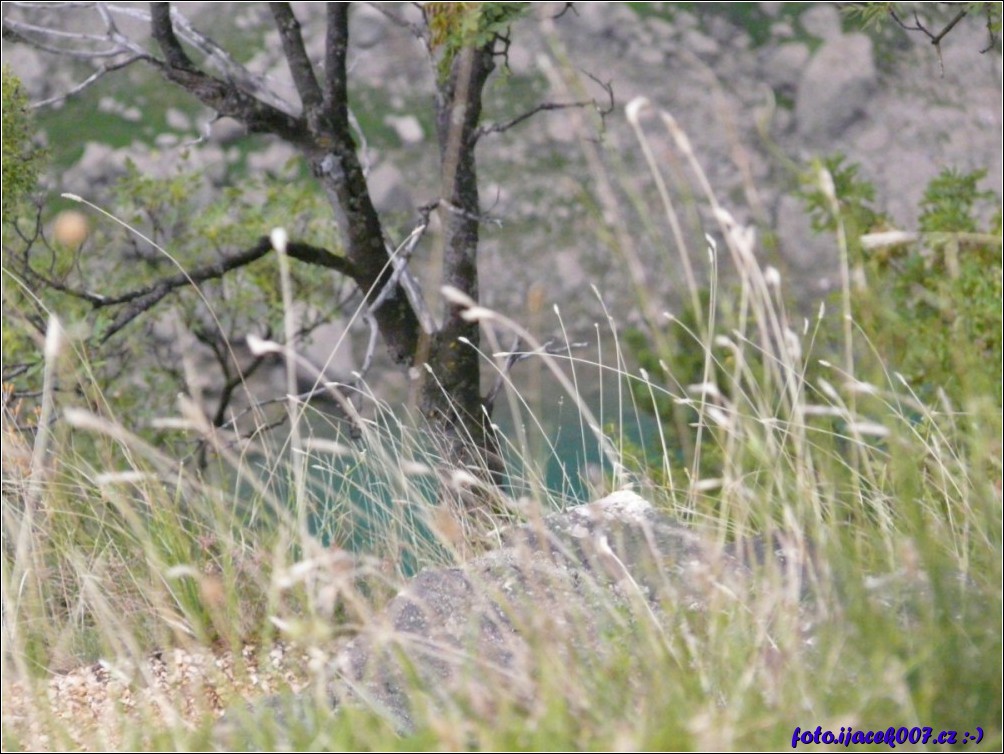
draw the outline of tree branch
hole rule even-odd
[[[339,225],[344,235],[346,254],[358,273],[355,278],[370,305],[379,296],[383,302],[374,312],[384,339],[395,361],[399,363],[413,363],[420,325],[417,315],[401,286],[387,287],[395,268],[388,261],[382,224],[373,204],[357,153],[349,115],[346,59],[348,48],[348,9],[344,3],[329,3],[327,7],[327,25],[325,43],[325,90],[323,96],[326,119],[309,123],[314,147],[309,154],[315,175],[319,178],[333,205],[342,215]]]
[[[273,248],[268,237],[264,236],[251,248],[189,272],[183,272],[163,278],[145,287],[112,296],[107,296],[71,287],[31,269],[26,262],[23,274],[48,288],[87,302],[95,309],[127,305],[116,317],[111,326],[101,335],[100,342],[104,343],[138,316],[150,309],[170,293],[182,287],[195,286],[207,281],[220,278],[232,271],[246,266],[267,255]],[[326,249],[299,242],[290,242],[286,248],[289,256],[299,261],[333,270],[353,279],[357,275],[350,261],[332,253]]]
[[[562,10],[555,15],[551,17],[553,21],[562,18],[567,12],[571,11],[574,15],[578,16],[577,10],[574,6],[574,2],[564,2]]]
[[[515,365],[524,360],[541,355],[561,355],[570,354],[572,350],[588,347],[588,342],[573,342],[561,347],[554,346],[555,340],[551,339],[542,344],[539,348],[532,351],[522,351],[518,350],[521,341],[518,335],[514,340],[513,345],[508,352],[500,352],[492,355],[496,358],[505,357],[505,362],[499,369],[496,379],[491,389],[484,399],[484,405],[487,412],[491,415],[498,395],[509,379],[509,375]]]
[[[299,24],[288,3],[273,2],[269,4],[278,29],[284,54],[302,103],[309,123],[313,126],[313,120],[319,116],[322,105],[322,93],[305,48]]]
[[[144,289],[112,298],[106,298],[101,305],[105,306],[123,303],[142,297],[166,287],[171,290],[190,284],[196,284],[221,277],[231,271],[245,266],[263,257],[273,249],[268,236],[262,236],[254,246],[243,252],[226,257],[215,263],[198,268],[190,273],[181,273],[162,280]],[[287,252],[291,258],[307,263],[332,269],[349,277],[355,276],[351,263],[343,257],[337,256],[325,249],[308,244],[290,241],[287,246]]]
[[[414,293],[405,259],[388,255],[380,218],[373,206],[356,148],[348,105],[347,57],[349,34],[347,5],[338,2],[328,5],[323,89],[307,55],[299,24],[288,3],[273,3],[272,11],[305,113],[273,93],[262,78],[234,61],[219,45],[197,32],[169,2],[156,2],[146,9],[108,4],[86,6],[99,14],[105,24],[105,36],[22,25],[19,32],[4,17],[4,33],[35,37],[64,54],[85,58],[119,55],[142,56],[167,79],[219,114],[240,120],[250,132],[272,133],[293,145],[306,157],[340,218],[338,224],[345,236],[345,259],[291,243],[290,254],[295,258],[335,269],[351,277],[365,294],[368,306],[381,299],[373,314],[394,360],[400,363],[412,363],[422,325],[408,295]],[[60,281],[53,281],[68,295],[77,295],[97,307],[117,307],[114,320],[102,335],[105,340],[177,288],[220,276],[267,253],[268,247],[261,246],[185,275],[177,275],[138,290],[112,297],[72,290]],[[150,50],[120,34],[113,21],[120,16],[149,22],[154,45]]]
[[[232,56],[218,44],[195,29],[184,15],[175,8],[172,8],[172,18],[176,31],[183,40],[204,54],[209,62],[226,79],[237,84],[260,100],[292,116],[296,116],[297,108],[270,89],[265,77],[249,70],[243,65],[234,60]],[[122,9],[112,6],[114,10],[125,12],[130,9]]]
[[[603,88],[607,94],[609,99],[608,105],[601,107],[595,99],[564,103],[545,102],[540,104],[504,123],[487,124],[478,128],[473,135],[474,141],[485,135],[496,133],[503,133],[517,126],[540,112],[586,107],[590,105],[595,106],[602,119],[614,110],[614,98],[610,82],[604,83],[587,73],[586,75]]]
[[[98,58],[108,58],[123,54],[122,50],[116,47],[102,50],[75,50],[47,44],[24,33],[22,26],[19,22],[4,18],[3,23],[3,39],[23,43],[47,53],[90,60]],[[108,41],[104,38],[89,38],[89,35],[77,35],[77,41]]]
[[[254,247],[241,253],[195,270],[190,273],[180,273],[161,280],[147,288],[110,298],[95,306],[103,307],[116,304],[129,303],[126,309],[121,312],[110,327],[102,336],[100,342],[104,343],[138,316],[151,308],[171,292],[181,287],[197,285],[206,281],[219,278],[233,270],[246,266],[269,253],[273,248],[269,238],[262,236]],[[348,260],[334,255],[324,249],[301,243],[289,242],[287,252],[292,258],[333,269],[351,277],[354,271]]]
[[[539,113],[545,111],[551,111],[572,108],[583,107],[596,103],[592,100],[565,103],[556,103],[548,102],[542,103],[514,118],[504,123],[487,124],[478,128],[474,135],[476,139],[491,133],[502,133],[518,125]]]
[[[197,69],[183,49],[174,32],[169,3],[151,3],[151,17],[152,33],[165,57],[165,61],[151,61],[160,68],[165,77],[187,90],[204,104],[222,115],[232,117],[243,122],[250,131],[270,133],[277,135],[298,146],[310,146],[310,135],[303,122],[275,106],[262,101],[233,83],[224,82]]]
[[[381,291],[369,306],[369,313],[377,311],[382,304],[397,294],[399,288],[403,290],[425,333],[432,334],[437,328],[435,321],[425,301],[420,284],[408,268],[408,263],[413,252],[429,223],[429,213],[425,212],[421,224],[412,231],[408,238],[396,249],[387,244],[387,251],[393,268],[393,272]]]
[[[388,9],[387,5],[382,2],[369,2],[369,6],[380,13],[395,25],[408,31],[416,38],[424,43],[427,50],[429,41],[428,26],[410,22],[402,16]]]
[[[942,40],[962,19],[966,15],[968,11],[967,9],[963,9],[936,35],[931,38],[931,43],[937,46]]]
[[[143,46],[122,34],[115,25],[115,17],[119,16],[151,25],[162,37],[163,43],[171,49],[176,63],[187,57],[193,71],[197,70],[195,64],[184,50],[185,43],[205,56],[204,62],[229,84],[235,86],[264,103],[292,117],[298,116],[299,108],[272,91],[265,77],[247,69],[214,41],[195,29],[186,17],[173,6],[165,10],[166,3],[153,4],[150,10],[109,3],[41,3],[17,2],[4,4],[20,8],[57,7],[73,10],[94,10],[105,25],[105,35],[49,28],[13,18],[8,12],[3,19],[3,36],[53,54],[89,60],[127,55],[163,67],[163,62],[156,61]],[[157,40],[159,50],[167,56],[164,46]],[[65,40],[67,44],[54,44],[51,40]],[[81,88],[75,88],[64,97],[79,92]],[[157,26],[153,26],[154,16],[152,10],[157,13]]]
[[[964,8],[957,13],[946,25],[940,32],[936,33],[929,30],[921,21],[917,11],[913,11],[915,26],[910,26],[903,21],[896,13],[894,9],[890,6],[889,13],[891,18],[903,29],[909,31],[919,31],[926,35],[931,43],[936,48],[941,68],[942,76],[944,76],[944,67],[942,58],[941,43],[945,36],[968,14],[968,8]]]
[[[326,85],[324,95],[325,108],[332,118],[334,129],[339,130],[348,127],[348,99],[346,59],[348,47],[348,4],[339,2],[328,2],[326,8],[327,26],[325,40],[325,67]]]
[[[152,35],[163,53],[167,63],[171,68],[193,72],[198,72],[196,67],[182,47],[175,34],[171,17],[170,2],[151,2],[150,7]]]
[[[133,56],[117,63],[104,65],[80,83],[63,93],[38,102],[31,103],[31,108],[36,109],[60,103],[89,87],[109,72],[117,71],[141,60],[151,60],[145,56]]]
[[[889,12],[890,16],[901,26],[908,31],[919,31],[924,33],[935,47],[939,46],[945,37],[969,12],[969,8],[964,8],[956,14],[954,18],[946,24],[944,28],[936,34],[921,22],[921,17],[914,10],[914,26],[910,26],[897,15],[896,10],[891,8]]]
[[[102,36],[80,32],[73,32],[37,26],[33,24],[4,16],[3,25],[8,36],[14,37],[15,41],[34,43],[29,35],[36,34],[43,37],[98,44],[107,43],[113,41],[106,35]],[[91,57],[104,57],[118,54],[123,50],[118,45],[112,50],[100,50],[74,51],[55,48],[51,51],[63,54],[72,54],[87,55]]]

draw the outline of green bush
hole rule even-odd
[[[45,154],[33,144],[33,125],[27,102],[20,80],[5,66],[2,72],[2,180],[3,184],[2,221],[4,226],[11,222],[23,203],[35,189],[39,170]]]
[[[928,185],[920,203],[919,233],[894,237],[884,244],[876,234],[889,230],[889,220],[873,208],[874,186],[859,177],[856,166],[845,164],[840,156],[825,160],[823,166],[833,178],[838,209],[837,213],[813,181],[802,193],[817,231],[835,231],[839,224],[846,233],[849,263],[855,275],[851,295],[855,320],[874,351],[895,368],[920,395],[932,399],[941,390],[958,409],[972,396],[992,396],[1000,408],[1002,383],[1001,305],[1002,293],[1001,212],[998,197],[977,188],[986,171],[963,173],[947,168]]]

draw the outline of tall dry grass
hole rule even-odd
[[[53,316],[45,349],[45,379],[37,432],[25,435],[5,416],[3,480],[3,748],[137,747],[184,750],[216,745],[215,709],[236,706],[228,744],[264,748],[609,748],[788,748],[795,730],[917,728],[984,733],[983,747],[1001,744],[1001,419],[978,394],[960,406],[922,402],[855,325],[844,238],[838,238],[845,273],[839,301],[805,320],[789,314],[780,273],[761,263],[755,233],[735,221],[715,196],[686,137],[671,116],[637,100],[626,111],[656,188],[653,205],[640,207],[674,250],[666,262],[682,267],[693,318],[685,346],[701,363],[699,380],[679,375],[661,306],[645,294],[642,262],[625,227],[617,249],[635,275],[652,348],[662,360],[662,374],[633,369],[614,329],[614,351],[602,360],[552,352],[514,320],[466,300],[467,315],[484,325],[487,364],[500,372],[515,431],[500,438],[514,473],[508,490],[488,489],[476,474],[452,464],[414,420],[367,393],[361,413],[336,386],[330,396],[356,415],[359,438],[351,438],[302,401],[288,400],[286,433],[237,434],[212,427],[195,401],[182,395],[174,415],[154,418],[157,426],[206,445],[212,462],[202,470],[149,443],[138,423],[117,414],[111,397],[82,407],[69,386],[93,393],[87,359]],[[732,543],[754,535],[783,539],[815,554],[795,593],[783,574],[766,568],[749,594],[707,595],[713,609],[694,612],[656,599],[653,621],[618,603],[602,654],[571,655],[562,633],[524,626],[532,660],[534,694],[496,686],[486,698],[460,693],[449,703],[416,704],[413,729],[406,733],[366,705],[332,710],[327,693],[331,658],[345,639],[365,628],[408,575],[423,566],[457,562],[490,548],[498,528],[564,504],[546,484],[546,459],[526,452],[552,440],[502,367],[516,335],[578,412],[582,443],[600,451],[609,488],[630,485],[712,543]],[[704,249],[689,248],[670,189],[648,139],[651,129],[662,129],[686,161],[713,219]],[[637,444],[621,430],[645,398],[676,404],[687,418],[683,464],[672,428],[661,426],[640,464]],[[581,397],[580,376],[596,373],[618,388],[619,400],[601,410]],[[286,690],[285,700],[241,712],[243,699]],[[257,341],[252,348],[276,351],[294,366],[297,355],[278,343]],[[696,258],[706,259],[710,293],[704,301]],[[595,162],[613,200],[619,180]],[[496,514],[472,515],[471,500],[487,501]],[[720,283],[720,265],[731,268],[735,286]]]

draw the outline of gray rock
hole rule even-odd
[[[794,36],[794,31],[791,24],[787,21],[782,20],[775,22],[771,25],[771,35],[774,39],[779,40],[789,39]]]
[[[693,29],[686,32],[683,37],[681,44],[683,48],[696,55],[703,58],[708,58],[716,56],[719,51],[719,45],[713,38],[696,29]]]
[[[167,110],[165,114],[165,119],[168,126],[172,129],[178,131],[189,131],[192,127],[191,120],[185,113],[178,109],[172,107]]]
[[[93,195],[95,187],[106,185],[111,180],[124,174],[124,161],[114,148],[108,145],[95,142],[88,142],[79,161],[71,168],[63,173],[61,179],[62,189],[85,197]]]
[[[502,684],[517,698],[533,699],[534,637],[546,637],[569,653],[568,661],[586,661],[608,650],[609,632],[633,620],[674,620],[675,610],[704,611],[713,595],[749,595],[749,562],[763,560],[767,554],[761,542],[742,552],[719,549],[629,491],[620,491],[590,505],[578,507],[505,532],[498,549],[458,567],[428,569],[420,573],[389,604],[384,612],[337,656],[332,667],[339,680],[331,686],[335,696],[372,705],[405,730],[413,726],[412,699],[417,690],[433,704],[457,693],[464,698],[480,697]],[[674,615],[665,614],[665,605],[672,605]]]
[[[100,99],[97,106],[98,111],[117,115],[125,120],[129,122],[139,122],[142,118],[142,112],[137,106],[129,107],[114,98],[109,96],[105,96]]]
[[[513,44],[508,51],[508,64],[511,71],[518,76],[526,76],[533,75],[536,71],[536,56],[534,51],[528,46],[521,44]]]
[[[243,124],[236,120],[228,117],[215,119],[209,126],[210,131],[209,135],[209,139],[214,142],[225,145],[241,139],[247,134],[247,130]]]
[[[383,121],[394,130],[403,145],[413,145],[421,143],[425,137],[424,131],[417,117],[413,115],[396,116],[394,115],[386,115]]]
[[[578,290],[584,290],[588,288],[589,278],[582,265],[582,259],[577,249],[565,249],[554,252],[553,267],[563,292]]]
[[[763,67],[764,80],[773,88],[779,90],[794,90],[802,76],[810,56],[808,47],[802,43],[792,43],[779,46],[769,52],[764,62]]]
[[[772,122],[772,126],[775,131],[780,134],[784,134],[790,131],[793,127],[794,117],[791,111],[783,108],[775,108],[773,112]]]
[[[256,173],[260,172],[267,173],[277,177],[289,175],[291,171],[295,175],[298,165],[290,165],[290,161],[299,156],[299,152],[292,146],[285,142],[274,140],[264,151],[253,152],[248,155],[247,161],[248,169]]]
[[[666,20],[653,15],[647,22],[647,27],[653,37],[654,43],[661,43],[675,38],[676,34],[676,29],[673,24]]]
[[[802,27],[807,33],[824,40],[831,40],[841,36],[842,30],[840,12],[834,5],[827,3],[810,4],[800,16],[799,21]]]
[[[23,82],[27,95],[31,101],[38,101],[63,94],[77,84],[72,66],[55,66],[51,63],[55,57],[50,54],[26,45],[18,44],[9,44],[4,39],[3,50],[3,63],[13,71]],[[59,103],[57,109],[63,104]]]
[[[857,137],[856,146],[860,149],[866,152],[877,152],[883,150],[888,147],[891,142],[893,134],[889,131],[888,127],[883,124],[874,124],[861,132]]]
[[[174,133],[162,133],[155,137],[154,144],[158,149],[168,149],[176,146],[179,141],[178,135]]]
[[[634,52],[636,57],[641,64],[649,66],[657,66],[663,63],[664,57],[662,50],[654,44],[641,44],[634,47]]]
[[[110,96],[101,97],[97,105],[97,111],[104,113],[118,113],[122,108],[119,102]]]
[[[795,111],[798,130],[809,145],[819,146],[840,135],[866,111],[869,99],[876,87],[877,77],[871,40],[863,34],[854,34],[829,40],[811,60],[805,70],[799,85]]]
[[[609,4],[605,5],[600,3],[583,3],[577,10],[574,20],[584,34],[602,36],[615,32],[619,21],[630,20],[631,13],[611,13],[612,8]]]
[[[368,183],[373,204],[378,211],[407,211],[413,209],[413,203],[410,193],[404,183],[404,176],[396,166],[389,162],[384,162],[375,168],[368,176]]]
[[[379,11],[366,5],[357,5],[351,20],[351,36],[352,44],[362,49],[367,49],[373,47],[385,38],[387,30],[387,21]]]
[[[554,142],[570,144],[575,142],[579,136],[576,125],[577,121],[573,114],[559,110],[545,115],[546,132],[549,138]]]

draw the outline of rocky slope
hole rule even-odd
[[[831,289],[837,261],[835,242],[813,235],[792,188],[812,157],[843,152],[876,185],[878,200],[899,225],[910,228],[925,184],[944,167],[988,170],[987,186],[1001,193],[1001,57],[997,52],[981,53],[987,34],[975,18],[946,36],[939,55],[924,37],[887,25],[879,32],[851,30],[835,4],[761,3],[735,7],[710,5],[589,3],[552,20],[562,4],[544,4],[513,30],[508,76],[490,87],[486,118],[501,122],[541,101],[566,101],[568,79],[583,71],[611,83],[619,107],[605,121],[606,165],[622,188],[653,198],[651,182],[623,113],[623,104],[641,94],[674,115],[688,135],[718,197],[732,213],[777,237],[763,252],[768,261],[789,271],[805,298]],[[627,316],[634,296],[619,261],[602,238],[602,221],[581,190],[598,180],[579,139],[595,137],[582,111],[542,113],[528,124],[484,141],[480,149],[483,203],[502,227],[486,226],[482,263],[485,301],[519,314],[531,285],[591,317],[599,310],[589,285],[598,284],[615,312]],[[406,224],[414,208],[436,194],[435,147],[428,112],[432,76],[416,39],[374,7],[359,5],[353,14],[352,90],[367,116],[371,187],[378,206]],[[196,161],[220,181],[239,158],[240,128],[196,109],[172,107],[127,146],[118,148],[88,137],[76,164],[62,173],[53,189],[93,194],[132,159],[147,173],[176,170],[179,154],[208,127],[211,139],[196,147]],[[77,77],[65,60],[4,42],[5,57],[38,99],[65,91]],[[268,74],[282,96],[296,100],[274,32],[265,31],[250,65]],[[652,121],[647,128],[685,206],[694,186],[668,138]],[[116,89],[94,97],[101,113],[139,124],[156,104],[140,97],[131,103]],[[274,141],[248,157],[247,168],[282,175],[294,151]],[[662,267],[668,233],[663,229],[650,236],[637,232],[644,263]],[[300,8],[309,49],[321,56],[323,17],[309,5]],[[190,3],[183,10],[198,24],[225,34],[217,5]],[[243,34],[270,26],[266,9],[248,3],[234,21]],[[656,292],[671,297],[680,285],[669,272],[649,281]],[[689,227],[698,261],[703,260],[703,232],[714,226],[694,220]],[[685,210],[701,218],[706,202],[700,197]],[[602,100],[603,91],[579,75],[589,94]]]

